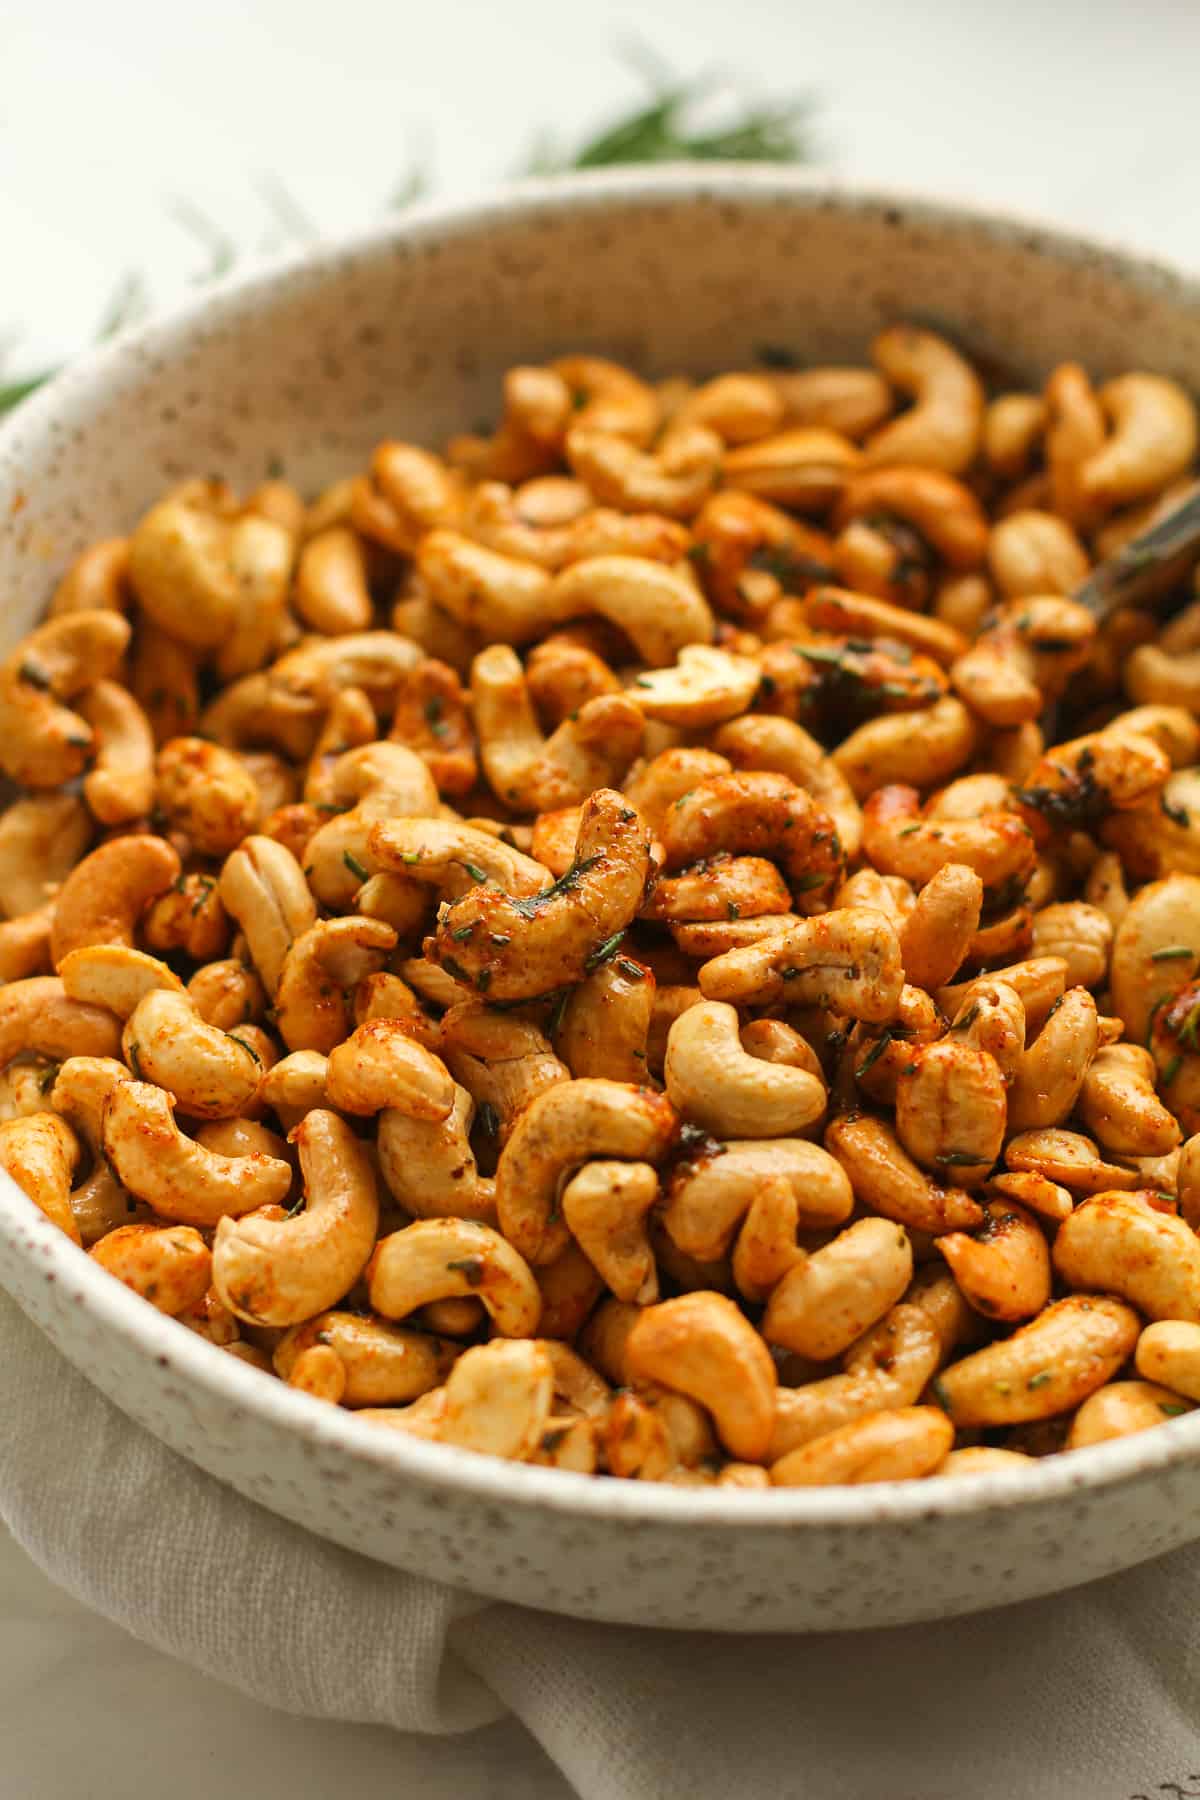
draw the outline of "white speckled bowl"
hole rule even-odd
[[[712,370],[748,364],[762,344],[789,346],[809,361],[862,356],[871,333],[897,317],[944,323],[976,353],[1031,377],[1073,356],[1101,371],[1146,365],[1200,386],[1200,289],[1167,271],[1054,231],[895,196],[843,192],[776,169],[622,172],[524,187],[471,206],[421,209],[367,236],[225,284],[175,314],[86,357],[0,430],[0,579],[7,643],[31,626],[65,562],[89,540],[128,526],[165,484],[197,471],[253,483],[278,462],[305,488],[357,464],[384,433],[432,441],[496,412],[498,375],[507,365],[584,345],[652,370]],[[517,1467],[386,1433],[300,1395],[226,1356],[136,1299],[57,1233],[7,1177],[0,1176],[0,1281],[66,1356],[129,1415],[198,1464],[270,1509],[380,1561],[532,1606],[601,1619],[674,1626],[799,1631],[916,1621],[1047,1593],[1126,1567],[1200,1535],[1200,1413],[1145,1434],[1010,1473],[918,1484],[760,1494],[672,1489]]]

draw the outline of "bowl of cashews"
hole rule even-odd
[[[1099,624],[1071,592],[1197,479],[1200,292],[1181,277],[1061,232],[914,199],[842,191],[781,170],[665,170],[535,183],[477,204],[424,208],[364,237],[241,277],[83,359],[0,430],[0,769],[0,1283],[106,1396],[177,1450],[266,1507],[383,1562],[544,1609],[631,1623],[798,1631],[916,1621],[1059,1590],[1172,1548],[1200,1524],[1200,603],[1186,578]]]

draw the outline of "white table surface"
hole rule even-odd
[[[815,92],[822,158],[840,174],[1049,214],[1200,268],[1194,77],[1200,62],[1200,6],[1193,0],[1011,0],[1003,7],[950,0],[640,0],[635,8],[581,0],[443,0],[435,7],[408,0],[210,0],[200,9],[134,0],[0,0],[0,346],[14,337],[10,368],[61,357],[86,340],[115,282],[127,271],[145,271],[160,302],[184,291],[205,254],[171,216],[171,200],[183,196],[223,223],[247,252],[280,238],[260,183],[274,172],[326,235],[376,217],[416,147],[430,156],[438,192],[467,192],[518,166],[541,124],[570,140],[629,103],[637,86],[615,51],[636,34],[685,74],[714,66],[740,71],[760,93]],[[516,1726],[501,1725],[450,1743],[276,1715],[138,1644],[54,1589],[0,1532],[0,1787],[6,1800],[107,1800],[137,1794],[199,1800],[238,1782],[263,1800],[327,1795],[352,1785],[357,1800],[408,1794],[559,1800],[568,1790],[544,1755]]]

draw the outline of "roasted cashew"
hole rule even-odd
[[[200,1016],[208,1023],[227,1030],[263,1016],[266,996],[255,972],[238,958],[231,958],[199,968],[187,985],[187,990]]]
[[[726,452],[722,464],[724,485],[776,504],[804,511],[822,512],[838,498],[847,481],[862,464],[862,454],[846,437],[825,427],[797,426]]]
[[[423,759],[402,745],[374,740],[346,751],[336,759],[325,783],[329,804],[346,809],[320,825],[308,840],[304,852],[304,875],[321,905],[336,911],[348,908],[364,884],[379,869],[369,848],[370,832],[379,821],[411,816],[423,819],[435,816],[440,808],[436,785]],[[425,910],[428,895],[412,883],[417,922]]]
[[[1068,599],[1043,593],[1009,601],[951,668],[951,681],[962,699],[990,725],[1003,729],[1036,719],[1050,701],[1060,696],[1070,676],[1086,664],[1096,637],[1096,622],[1087,609]]]
[[[979,728],[968,708],[952,695],[944,695],[927,708],[886,715],[869,721],[849,734],[830,755],[830,762],[842,775],[860,802],[883,784],[916,782],[926,786],[952,778],[971,758],[979,744]]]
[[[84,803],[74,794],[40,793],[15,800],[0,816],[0,910],[12,920],[44,907],[91,844],[94,826]]]
[[[252,1324],[293,1325],[337,1304],[363,1272],[375,1242],[379,1212],[375,1179],[367,1152],[346,1123],[329,1111],[310,1112],[291,1134],[298,1147],[307,1208],[296,1218],[239,1217],[231,1210],[218,1222],[213,1252],[213,1283],[221,1299],[236,1316]],[[106,1118],[106,1144],[111,1105]]]
[[[1033,917],[1033,953],[1038,956],[1062,956],[1067,963],[1069,985],[1096,989],[1106,976],[1114,935],[1114,924],[1099,906],[1080,901],[1053,904],[1040,908]]]
[[[59,977],[37,976],[8,983],[0,988],[0,1068],[4,1068],[21,1052],[32,1052],[58,1061],[77,1055],[115,1057],[119,1050],[119,1023],[108,1010],[70,999]]]
[[[834,510],[834,527],[841,531],[855,521],[893,517],[912,529],[950,569],[960,573],[973,570],[983,562],[988,542],[987,517],[971,490],[948,473],[931,466],[911,466],[897,462],[895,466],[869,468],[849,478]]]
[[[931,990],[949,983],[961,964],[978,927],[983,898],[983,883],[968,865],[948,862],[923,886],[915,905],[899,929],[899,944],[906,980],[915,986]]]
[[[1092,734],[1053,747],[1030,772],[1015,796],[1042,843],[1055,831],[1074,826],[1085,829],[1112,814],[1132,809],[1157,800],[1171,774],[1169,758],[1152,739],[1132,733],[1114,735]]]
[[[1011,1138],[1004,1153],[1007,1166],[1014,1171],[1034,1173],[1077,1194],[1089,1195],[1112,1189],[1138,1187],[1140,1178],[1136,1170],[1105,1163],[1091,1139],[1073,1131],[1051,1128],[1023,1132]]]
[[[509,894],[524,898],[537,895],[552,881],[548,869],[486,831],[454,819],[401,819],[387,819],[374,826],[368,836],[368,851],[384,870],[435,888],[441,897],[456,899],[471,892],[480,882],[494,882]]]
[[[1200,1324],[1200,1241],[1182,1218],[1158,1210],[1137,1192],[1106,1192],[1085,1200],[1059,1228],[1053,1251],[1054,1270],[1071,1289],[1118,1294],[1151,1320],[1181,1320]]]
[[[256,825],[262,807],[256,783],[234,754],[218,745],[196,737],[171,739],[157,754],[155,794],[157,805],[171,826],[185,833],[196,850],[205,855],[222,856],[233,850]]]
[[[132,599],[128,584],[128,539],[119,537],[100,540],[80,553],[68,567],[56,586],[48,611],[50,617],[81,610],[109,609],[120,612],[128,612]]]
[[[201,1227],[213,1227],[222,1219],[281,1202],[291,1189],[292,1171],[289,1163],[259,1153],[231,1158],[212,1152],[182,1134],[173,1118],[175,1099],[162,1089],[136,1079],[115,1083],[104,1101],[101,1135],[103,1153],[126,1190],[149,1204],[160,1217]]]
[[[1146,1381],[1159,1383],[1191,1400],[1200,1400],[1200,1323],[1172,1319],[1154,1322],[1143,1330],[1138,1341],[1135,1360],[1138,1372]]]
[[[235,1118],[241,1116],[255,1096],[259,1080],[261,1058],[238,1038],[203,1021],[187,993],[157,987],[147,992],[129,1017],[122,1039],[123,1052],[138,1081],[149,1081],[168,1092],[188,1116],[199,1119]]]
[[[843,1372],[793,1388],[781,1386],[777,1392],[775,1425],[767,1461],[774,1463],[791,1451],[870,1414],[913,1406],[944,1358],[943,1340],[935,1322],[921,1306],[901,1301],[849,1348],[843,1359]]]
[[[925,1168],[951,1174],[958,1183],[969,1188],[984,1181],[1001,1152],[1006,1123],[1006,1084],[994,1056],[948,1039],[915,1048],[912,1062],[898,1083],[896,1099],[896,1132],[910,1155]]]
[[[1105,1151],[1118,1156],[1154,1156],[1166,1154],[1181,1141],[1182,1134],[1177,1120],[1159,1099],[1155,1090],[1155,1058],[1140,1045],[1120,1043],[1101,1047],[1091,1061],[1079,1091],[1078,1114],[1081,1123]]]
[[[300,550],[292,596],[296,611],[308,628],[325,635],[337,635],[369,629],[373,614],[365,548],[356,530],[339,523],[311,536]]]
[[[64,704],[95,681],[112,677],[130,641],[130,624],[120,613],[109,610],[69,612],[42,625],[21,640],[0,666],[0,767],[15,781],[34,789],[57,788],[82,774],[95,750],[95,733],[84,718]]]
[[[56,1112],[37,1111],[23,1117],[11,1118],[0,1122],[0,1167],[22,1190],[40,1211],[77,1245],[83,1240],[70,1203],[71,1186],[80,1155],[80,1144],[69,1123]]]
[[[659,513],[671,518],[687,519],[695,514],[715,487],[722,467],[723,443],[718,433],[701,424],[672,424],[655,450],[642,450],[622,437],[577,424],[566,434],[565,457],[574,474],[585,482],[599,503],[626,511]]]
[[[983,458],[993,473],[1003,481],[1019,481],[1027,474],[1045,428],[1046,418],[1045,401],[1038,395],[1019,391],[999,394],[987,404],[984,417],[982,448]]]
[[[461,1217],[493,1223],[495,1219],[494,1183],[479,1176],[468,1135],[475,1115],[474,1099],[466,1089],[456,1085],[453,1104],[447,1117],[440,1121],[415,1118],[397,1108],[386,1108],[379,1117],[377,1145],[381,1173],[390,1192],[403,1207],[420,1218]]]
[[[654,1024],[657,987],[649,968],[622,955],[606,960],[572,990],[564,1008],[556,1036],[557,1048],[571,1077],[599,1077],[638,1084],[647,1079],[650,1033]]]
[[[538,635],[554,623],[597,613],[627,635],[642,663],[653,669],[670,665],[686,645],[711,643],[715,626],[709,606],[697,584],[683,571],[643,557],[606,555],[581,560],[554,577],[550,591],[554,617],[538,621]],[[498,634],[503,642],[523,642],[506,631]]]
[[[1191,1407],[1170,1389],[1144,1380],[1110,1382],[1087,1398],[1074,1416],[1064,1449],[1073,1450],[1122,1437],[1162,1424],[1165,1419],[1192,1411]]]
[[[351,1312],[326,1311],[287,1331],[274,1349],[274,1368],[285,1381],[291,1380],[304,1354],[316,1346],[331,1349],[340,1364],[344,1380],[340,1403],[348,1407],[387,1406],[413,1401],[445,1380],[461,1352],[460,1346],[428,1334]]]
[[[563,1176],[576,1165],[599,1158],[612,1157],[655,1162],[668,1150],[678,1128],[678,1117],[666,1099],[640,1087],[595,1078],[557,1084],[538,1095],[521,1114],[499,1158],[496,1175],[496,1203],[502,1231],[531,1264],[552,1263],[569,1238],[566,1225],[558,1215],[558,1193]]]
[[[729,1453],[745,1461],[760,1462],[765,1459],[774,1428],[776,1379],[774,1364],[764,1344],[735,1304],[721,1294],[696,1292],[646,1308],[630,1333],[625,1349],[627,1366],[634,1379],[658,1382],[699,1402],[712,1415],[718,1436]]]
[[[498,1337],[527,1338],[537,1330],[542,1308],[541,1295],[528,1265],[513,1247],[496,1232],[478,1221],[459,1218],[423,1219],[380,1240],[366,1269],[371,1306],[391,1320],[406,1318],[420,1306],[451,1296],[478,1298],[487,1309]]]
[[[674,667],[637,675],[628,696],[648,718],[689,729],[701,729],[738,716],[748,708],[759,686],[760,672],[754,661],[713,646],[693,645],[681,648]]]
[[[1095,1001],[1085,988],[1077,987],[1067,990],[1025,1052],[1012,1078],[1008,1098],[1007,1127],[1011,1133],[1039,1130],[1064,1124],[1087,1086],[1095,1056],[1107,1054],[1102,1048],[1098,1053],[1099,1031]]]
[[[455,798],[470,792],[478,776],[475,741],[462,684],[454,668],[430,656],[398,682],[389,737],[415,751],[424,760],[440,794]]]
[[[1010,880],[1027,874],[1035,859],[1035,844],[1027,826],[1014,814],[996,810],[967,821],[922,818],[919,793],[913,788],[897,784],[876,789],[864,808],[864,852],[879,871],[899,875],[921,888],[949,861],[973,868],[986,888],[996,888]]]
[[[477,886],[441,915],[436,936],[427,946],[427,956],[456,978],[469,983],[494,1001],[522,999],[574,984],[617,948],[621,935],[640,910],[651,871],[650,838],[644,822],[616,791],[599,788],[584,805],[573,863],[566,875],[540,893],[516,897],[486,882]],[[384,826],[371,833],[377,855],[392,827]]]
[[[225,861],[219,884],[221,901],[246,933],[256,968],[270,994],[276,993],[286,958],[295,940],[316,922],[316,906],[297,861],[281,844],[262,836],[249,836]]]
[[[954,1441],[954,1427],[937,1408],[915,1406],[869,1414],[797,1448],[770,1465],[772,1486],[803,1487],[922,1479],[940,1470]]]
[[[572,1071],[554,1054],[549,1040],[537,1026],[524,1018],[492,1009],[473,999],[450,1007],[442,1021],[438,1048],[456,1081],[468,1090],[487,1121],[487,1130],[503,1144],[520,1112],[536,1095],[555,1083],[569,1079]],[[598,980],[607,970],[607,965],[591,980]]]
[[[916,1166],[887,1122],[864,1115],[848,1114],[834,1120],[825,1131],[824,1144],[846,1173],[855,1195],[868,1208],[911,1229],[936,1235],[949,1231],[977,1229],[983,1222],[983,1211],[975,1199],[959,1188],[942,1186]]]
[[[644,1384],[639,1391],[620,1392],[613,1401],[604,1424],[604,1452],[609,1472],[616,1477],[692,1485],[704,1481],[700,1466],[716,1458],[716,1444],[706,1410],[696,1402],[659,1384]]]
[[[979,1350],[944,1369],[934,1385],[934,1395],[956,1426],[994,1426],[1047,1418],[1072,1410],[1113,1376],[1133,1350],[1141,1327],[1136,1313],[1121,1301],[1098,1294],[1076,1294],[1055,1302],[1010,1337]]]
[[[1087,553],[1069,524],[1053,513],[1025,510],[1011,513],[993,525],[988,544],[988,564],[993,580],[1005,599],[1042,595],[1069,595],[1082,583],[1091,568]]]
[[[589,489],[562,476],[533,480],[516,489],[497,481],[481,481],[468,491],[460,524],[463,531],[485,546],[504,555],[533,563],[551,572],[590,556],[614,554],[639,556],[670,563],[684,555],[688,546],[688,531],[679,523],[656,512],[630,513],[593,505]],[[537,518],[548,483],[556,482],[577,493],[580,505],[567,517]]]
[[[1050,1251],[1035,1217],[1010,1200],[985,1197],[982,1202],[985,1217],[982,1226],[973,1233],[948,1233],[937,1238],[937,1250],[945,1257],[963,1294],[973,1309],[986,1317],[1009,1322],[1035,1317],[1049,1302],[1051,1295]]]
[[[1150,497],[1190,468],[1197,449],[1197,415],[1193,400],[1179,384],[1161,376],[1138,372],[1116,377],[1099,389],[1099,400],[1114,427],[1111,435],[1079,464],[1076,480],[1083,501],[1107,509]]]
[[[967,469],[974,457],[983,427],[984,393],[976,373],[945,339],[917,327],[902,325],[889,328],[875,337],[871,355],[889,383],[915,399],[912,408],[883,426],[868,438],[864,451],[868,464],[915,463],[957,474]]]
[[[784,593],[804,586],[813,579],[827,579],[832,573],[830,540],[823,534],[752,494],[728,488],[712,496],[692,522],[692,546],[689,553],[702,576],[707,593],[728,613],[758,622]]]
[[[967,647],[965,636],[950,624],[875,597],[838,587],[822,586],[809,593],[802,604],[805,621],[812,630],[855,639],[882,639],[902,644],[948,668]]]
[[[657,1173],[649,1163],[596,1160],[584,1164],[563,1187],[560,1205],[567,1225],[577,1243],[617,1299],[643,1306],[657,1301],[659,1290],[655,1258],[646,1233],[646,1215],[660,1194]]]
[[[797,1138],[734,1141],[699,1151],[693,1159],[679,1163],[669,1181],[661,1220],[673,1244],[688,1257],[712,1262],[724,1254],[764,1183],[778,1177],[788,1182],[793,1190],[800,1225],[820,1229],[842,1224],[852,1211],[853,1195],[847,1175],[835,1159],[818,1146]]]
[[[93,1246],[89,1255],[105,1270],[167,1316],[176,1316],[196,1304],[208,1290],[212,1263],[211,1252],[198,1231],[182,1224],[161,1228],[145,1224],[127,1224],[114,1229]]]
[[[726,952],[703,965],[697,978],[705,999],[770,1004],[783,998],[793,1006],[817,1005],[850,1017],[884,1023],[895,1016],[904,981],[896,932],[883,915],[863,906],[836,910],[799,922],[759,943]]]
[[[615,694],[588,699],[576,715],[563,721],[549,738],[544,737],[535,714],[519,659],[507,645],[494,644],[475,658],[471,673],[471,689],[480,756],[487,779],[498,798],[517,811],[535,812],[582,803],[595,789],[609,787],[622,779],[641,748],[643,729],[642,715],[633,698]]]
[[[467,1349],[448,1375],[445,1387],[445,1400],[436,1437],[441,1442],[512,1460],[531,1460],[540,1448],[549,1423],[553,1392],[553,1373],[547,1353],[538,1343],[525,1339],[516,1342],[502,1338]]]
[[[669,869],[678,869],[718,852],[771,856],[778,860],[789,883],[797,912],[820,912],[827,903],[843,871],[842,851],[831,818],[785,775],[761,772],[716,776],[703,781],[674,802],[663,817],[659,830]]]
[[[899,1301],[910,1283],[913,1265],[911,1243],[904,1227],[883,1219],[864,1218],[849,1226],[811,1256],[796,1262],[770,1294],[760,1330],[767,1341],[820,1362],[841,1354]]]
[[[56,967],[73,950],[93,944],[131,945],[138,919],[146,907],[168,889],[180,874],[179,856],[164,838],[139,835],[115,838],[101,845],[78,863],[58,893],[51,934],[51,954]]]
[[[87,946],[71,952],[60,962],[60,975],[64,991],[71,999],[107,1009],[123,1021],[131,1015],[145,995],[156,990],[166,990],[180,995],[184,993],[183,983],[166,964],[144,952],[114,943]]]
[[[735,1007],[710,1000],[687,1010],[673,1024],[668,1035],[664,1070],[667,1095],[679,1114],[718,1137],[782,1137],[814,1123],[825,1111],[826,1091],[821,1078],[803,1069],[763,1060],[743,1048]]]
[[[154,622],[174,638],[201,651],[223,651],[226,678],[259,666],[283,609],[294,551],[291,535],[274,521],[250,514],[231,518],[216,484],[193,483],[162,500],[142,518],[129,541],[129,579],[141,605]]]
[[[351,1031],[349,994],[361,977],[379,969],[395,944],[397,935],[390,927],[375,919],[350,917],[318,921],[295,939],[285,956],[275,996],[275,1019],[280,1034],[290,1050],[313,1049],[327,1054],[348,1036]]]
[[[849,781],[837,764],[799,724],[779,716],[746,714],[721,727],[714,735],[713,744],[739,770],[770,771],[787,777],[832,818],[842,847],[849,859],[857,856],[861,845],[862,827],[861,812]],[[646,813],[652,824],[660,824],[662,814]],[[666,755],[703,755],[707,753],[679,751]]]
[[[325,1087],[329,1106],[358,1115],[372,1115],[386,1107],[397,1109],[414,1118],[441,1121],[449,1115],[454,1101],[454,1081],[443,1063],[409,1034],[402,1020],[377,1017],[358,1026],[348,1038],[329,1051]]]
[[[783,402],[789,422],[828,428],[854,439],[864,436],[885,420],[893,408],[893,398],[887,381],[874,370],[864,367],[828,365],[795,371],[771,372],[769,379]]]
[[[315,1051],[302,1049],[285,1056],[261,1073],[256,1098],[275,1112],[283,1129],[290,1132],[310,1111],[327,1106],[326,1085],[329,1059]]]
[[[1200,963],[1200,955],[1183,955],[1192,950],[1200,911],[1200,877],[1175,874],[1142,888],[1128,907],[1116,930],[1109,971],[1115,1012],[1123,1019],[1130,1042],[1145,1043],[1152,1021],[1188,988]]]

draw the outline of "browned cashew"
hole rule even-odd
[[[604,962],[574,988],[564,1008],[555,1040],[568,1074],[575,1077],[599,1077],[638,1084],[647,1078],[650,1034],[654,1024],[657,988],[649,967],[621,954]]]
[[[366,1148],[335,1113],[319,1110],[309,1113],[291,1135],[298,1148],[307,1206],[299,1216],[276,1219],[259,1214],[246,1217],[223,1216],[218,1224],[213,1253],[213,1282],[220,1297],[236,1316],[252,1324],[293,1325],[337,1304],[363,1272],[375,1242],[379,1213],[375,1178]]]
[[[917,463],[956,474],[966,469],[974,457],[983,427],[984,393],[975,371],[942,337],[914,326],[898,325],[883,331],[874,341],[871,354],[888,382],[914,397],[913,408],[881,427],[866,443],[866,459],[875,464]]]
[[[259,1055],[236,1037],[203,1021],[187,993],[159,987],[147,992],[130,1015],[121,1042],[127,1061],[139,1080],[147,1080],[166,1090],[190,1117],[201,1119],[234,1118],[241,1116],[254,1099],[262,1067]]]
[[[960,966],[978,926],[983,897],[983,884],[975,871],[965,865],[949,862],[923,887],[912,912],[904,922],[899,933],[900,949],[907,981],[915,986],[931,990],[949,983]]]
[[[584,1165],[564,1186],[561,1202],[563,1215],[575,1240],[617,1298],[645,1306],[658,1298],[657,1268],[646,1230],[646,1216],[659,1193],[657,1173],[650,1164],[598,1160]]]
[[[94,731],[84,718],[64,704],[94,681],[112,676],[131,636],[129,623],[120,613],[109,610],[86,610],[64,614],[35,629],[0,665],[0,766],[12,779],[30,788],[56,788],[82,774],[94,748]]]
[[[289,1330],[274,1349],[274,1368],[285,1381],[294,1380],[299,1363],[313,1347],[329,1348],[337,1359],[343,1379],[340,1403],[351,1408],[397,1405],[414,1400],[444,1381],[461,1353],[461,1346],[429,1334],[352,1312],[326,1311]]]
[[[1140,1329],[1137,1314],[1121,1301],[1090,1293],[1056,1301],[1012,1335],[956,1362],[940,1374],[934,1387],[935,1396],[957,1426],[1010,1424],[1053,1417],[1070,1410],[1107,1381],[1132,1352]]]
[[[820,1229],[841,1224],[849,1215],[854,1201],[850,1183],[837,1161],[818,1146],[797,1138],[711,1144],[707,1154],[701,1149],[693,1160],[679,1162],[669,1182],[662,1220],[671,1241],[685,1255],[707,1262],[722,1257],[742,1220],[747,1218],[762,1184],[778,1177],[789,1184],[795,1199],[799,1224]]]
[[[863,1218],[848,1227],[810,1257],[798,1259],[770,1294],[761,1329],[766,1341],[823,1362],[844,1352],[899,1301],[909,1286],[913,1265],[911,1242],[904,1227],[883,1219]]]
[[[120,1024],[106,1009],[70,999],[58,977],[37,976],[0,986],[0,1068],[6,1067],[21,1052],[34,1052],[58,1061],[74,1056],[117,1057],[120,1047]]]
[[[764,771],[716,776],[703,781],[673,802],[663,817],[659,830],[669,869],[679,869],[716,853],[763,855],[778,859],[790,886],[796,910],[803,913],[819,912],[828,904],[845,864],[831,817],[788,777]]]
[[[55,1112],[41,1111],[0,1122],[0,1166],[44,1214],[77,1245],[83,1241],[70,1202],[72,1181],[80,1154],[80,1145],[70,1125]]]
[[[179,857],[171,845],[161,838],[147,835],[120,837],[103,844],[78,863],[61,888],[57,898],[51,936],[52,955],[56,968],[70,951],[87,945],[109,943],[132,945],[136,924],[143,910],[181,876]]]
[[[506,1239],[479,1221],[455,1218],[421,1220],[380,1240],[366,1271],[372,1307],[388,1318],[403,1319],[425,1304],[452,1296],[477,1298],[487,1308],[498,1336],[523,1339],[537,1330],[542,1308],[541,1296],[528,1265]]]
[[[904,982],[897,933],[882,914],[863,906],[836,910],[794,924],[756,944],[728,951],[703,965],[697,978],[706,999],[743,1003],[770,1004],[781,999],[798,1006],[815,1005],[871,1022],[885,1022],[895,1016]]]
[[[621,936],[641,907],[651,870],[649,833],[638,813],[617,792],[601,788],[584,805],[574,862],[566,875],[542,892],[523,897],[482,882],[444,913],[426,953],[456,979],[469,983],[493,1001],[527,998],[577,982],[618,946]]]
[[[809,1381],[799,1388],[779,1387],[776,1399],[776,1418],[768,1460],[773,1463],[797,1447],[878,1411],[913,1406],[946,1355],[942,1336],[936,1320],[920,1305],[901,1302],[849,1348],[843,1359],[843,1373]]]
[[[105,1235],[89,1252],[94,1261],[153,1306],[173,1318],[197,1304],[208,1290],[212,1263],[211,1253],[199,1232],[188,1226],[176,1225],[163,1228],[141,1223],[123,1225]]]
[[[396,932],[379,920],[352,917],[318,921],[296,938],[285,956],[275,997],[275,1015],[279,1032],[290,1050],[311,1049],[328,1053],[351,1032],[348,994],[363,977],[380,969],[389,951],[395,946]]]
[[[67,793],[38,793],[12,802],[0,817],[0,908],[10,919],[44,908],[93,841],[94,823],[80,797]]]
[[[1183,1219],[1161,1211],[1136,1192],[1102,1193],[1084,1201],[1060,1227],[1052,1253],[1056,1272],[1072,1289],[1100,1290],[1124,1297],[1149,1319],[1200,1322],[1200,1242]]]
[[[175,1097],[145,1082],[134,1080],[115,1083],[104,1103],[101,1138],[105,1156],[125,1189],[150,1205],[161,1218],[208,1228],[227,1217],[235,1218],[258,1207],[279,1204],[291,1189],[292,1171],[289,1163],[257,1152],[243,1157],[225,1157],[182,1135],[174,1119]]]
[[[910,1228],[936,1235],[949,1231],[972,1230],[983,1224],[983,1210],[971,1196],[957,1187],[944,1187],[923,1172],[907,1154],[890,1126],[884,1120],[851,1113],[834,1120],[825,1131],[825,1145],[847,1174],[856,1196],[869,1208]]]
[[[939,1470],[954,1441],[954,1427],[942,1413],[931,1407],[908,1407],[866,1415],[796,1449],[772,1464],[769,1475],[773,1486],[817,1486],[922,1479]]]
[[[668,1100],[643,1088],[605,1080],[589,1079],[557,1084],[538,1095],[522,1113],[501,1154],[496,1173],[496,1202],[502,1231],[531,1264],[551,1263],[567,1244],[567,1226],[557,1214],[559,1185],[564,1175],[575,1165],[608,1156],[655,1162],[668,1150],[680,1123]]]
[[[443,1063],[411,1037],[401,1020],[378,1018],[363,1023],[342,1043],[333,1047],[329,1053],[325,1087],[328,1103],[339,1110],[371,1116],[386,1107],[396,1108],[415,1118],[437,1121],[447,1118],[454,1101],[454,1081]]]
[[[489,1008],[481,1001],[471,1000],[451,1007],[442,1020],[439,1049],[456,1081],[466,1088],[481,1110],[490,1107],[498,1142],[505,1142],[521,1111],[543,1090],[570,1077],[572,1071],[554,1055],[549,1040],[539,1028],[526,1019]]]
[[[982,1226],[974,1233],[949,1233],[938,1237],[937,1248],[950,1266],[961,1291],[972,1307],[984,1316],[1009,1322],[1032,1318],[1049,1303],[1051,1292],[1050,1253],[1044,1236],[1034,1217],[1012,1201],[985,1198],[982,1203],[985,1216]]]
[[[718,1293],[690,1293],[645,1309],[632,1331],[626,1345],[627,1364],[633,1378],[659,1382],[698,1401],[712,1415],[720,1439],[731,1454],[748,1462],[765,1459],[774,1429],[776,1378],[774,1364],[763,1342],[733,1302]]]
[[[507,645],[495,644],[479,654],[472,665],[471,689],[480,754],[486,777],[497,797],[519,812],[536,812],[584,802],[596,788],[605,788],[622,779],[642,746],[643,720],[634,698],[611,693],[588,700],[547,738],[539,726],[519,659]]]

